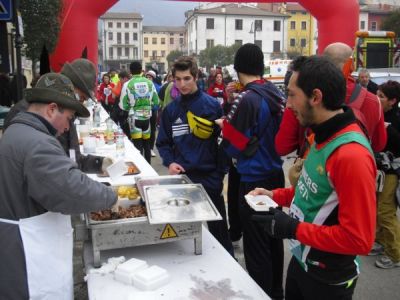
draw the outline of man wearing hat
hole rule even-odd
[[[72,82],[64,75],[49,72],[40,78],[35,88],[25,90],[25,98],[28,104],[27,111],[19,113],[10,123],[0,142],[0,229],[1,235],[0,258],[0,299],[73,299],[72,254],[73,239],[70,214],[84,213],[109,208],[117,201],[117,196],[112,189],[92,180],[79,170],[77,164],[68,157],[56,137],[69,130],[71,122],[76,116],[85,117],[89,116],[89,111],[76,99]]]
[[[94,94],[94,90],[96,86],[96,69],[93,63],[87,59],[79,58],[70,63],[66,62],[61,70],[61,73],[69,78],[73,84],[75,96],[81,103],[89,98],[95,99]],[[71,122],[69,130],[62,133],[58,138],[66,153],[72,157],[74,155],[80,169],[87,173],[102,173],[112,164],[112,160],[110,158],[90,155],[82,155],[80,151],[77,131],[75,125]],[[11,121],[19,112],[27,110],[28,104],[27,100],[22,100],[12,107],[4,122],[4,131],[8,127]]]
[[[234,65],[239,81],[244,87],[244,91],[240,95],[236,110],[232,114],[230,122],[226,119],[217,121],[223,129],[223,146],[227,153],[237,161],[237,170],[240,175],[239,200],[239,213],[243,228],[243,244],[246,267],[250,275],[269,296],[274,299],[283,299],[282,277],[283,273],[283,242],[265,235],[262,228],[251,220],[251,216],[255,213],[246,202],[244,196],[250,191],[257,187],[262,186],[270,189],[284,186],[284,174],[282,168],[282,160],[276,152],[274,145],[274,138],[278,130],[283,107],[282,103],[284,96],[272,83],[263,80],[264,66],[264,57],[260,48],[254,44],[245,44],[239,48],[235,56]]]

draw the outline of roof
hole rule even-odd
[[[293,11],[300,11],[302,12],[307,11],[304,7],[299,4],[288,3],[286,6],[286,11],[290,12]]]
[[[108,12],[101,16],[101,19],[143,19],[142,15],[138,13],[133,12],[129,13],[117,12]]]
[[[172,32],[181,33],[185,32],[185,27],[183,26],[143,26],[143,32]]]
[[[369,4],[367,5],[360,5],[360,11],[362,12],[366,12],[378,14],[390,14],[393,10],[398,9],[400,9],[400,6],[396,6],[384,4]]]
[[[287,15],[279,13],[267,11],[259,8],[235,4],[228,4],[212,8],[200,9],[196,9],[188,11],[188,18],[194,15],[203,14],[203,15],[207,14],[208,15],[212,14],[219,15],[232,15],[255,16],[262,16],[269,17],[267,16],[278,17],[288,17]],[[225,7],[225,12],[224,10]]]

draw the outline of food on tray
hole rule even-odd
[[[136,165],[132,162],[128,161],[130,162],[125,162],[126,166],[128,167],[128,171],[124,174],[124,176],[129,175],[135,175],[140,173],[140,171]],[[107,172],[96,175],[99,177],[107,177],[110,175]]]
[[[266,203],[262,201],[260,201],[255,204],[257,205],[266,205]]]
[[[134,218],[138,217],[147,216],[147,214],[146,209],[144,205],[132,205],[128,207],[127,208],[119,206],[118,208],[118,212],[112,212],[111,209],[108,209],[97,212],[94,212],[90,213],[91,217],[92,220],[97,221],[101,221],[112,220],[128,218]]]
[[[127,198],[133,200],[131,199],[136,199],[140,196],[139,195],[137,188],[132,186],[119,186],[117,189],[117,193],[119,198]]]

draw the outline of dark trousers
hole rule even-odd
[[[156,128],[157,119],[158,111],[156,110],[152,110],[152,115],[150,119],[151,134],[150,139],[150,149],[153,149],[155,144]]]
[[[269,236],[258,223],[251,220],[251,216],[255,213],[246,202],[244,195],[257,187],[262,187],[270,190],[284,186],[284,175],[282,170],[278,170],[275,174],[271,174],[269,178],[262,181],[254,182],[240,182],[239,197],[240,216],[243,228],[243,246],[246,268],[249,274],[266,293],[273,299],[283,299],[283,262],[284,258],[283,243],[282,239],[276,239]]]
[[[151,155],[150,144],[150,140],[148,139],[132,139],[134,145],[139,151],[142,156],[144,156],[144,157],[149,164],[151,164]]]
[[[228,179],[227,197],[228,205],[229,234],[231,241],[236,241],[240,239],[242,235],[242,226],[239,213],[239,196],[240,176],[235,166],[234,166],[231,161],[231,165],[229,170]]]
[[[304,300],[308,299],[313,300],[351,300],[357,283],[357,279],[354,280],[351,286],[347,287],[347,284],[339,285],[329,285],[318,281],[311,277],[300,265],[293,256],[288,267],[285,291],[286,295],[285,300]]]

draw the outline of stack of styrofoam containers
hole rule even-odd
[[[133,285],[133,275],[137,272],[144,269],[148,268],[148,266],[146,262],[138,259],[132,258],[123,263],[118,265],[114,273],[114,279],[118,281],[129,285]]]
[[[168,282],[170,277],[167,271],[157,266],[153,266],[149,267],[145,261],[133,258],[119,265],[116,269],[114,275],[115,280],[130,285],[132,285],[139,289],[148,291],[156,289],[164,285]]]
[[[138,271],[133,277],[133,282],[135,287],[144,290],[148,291],[150,290],[154,290],[166,284],[169,280],[169,276],[168,272],[164,269],[154,265],[144,270]]]

